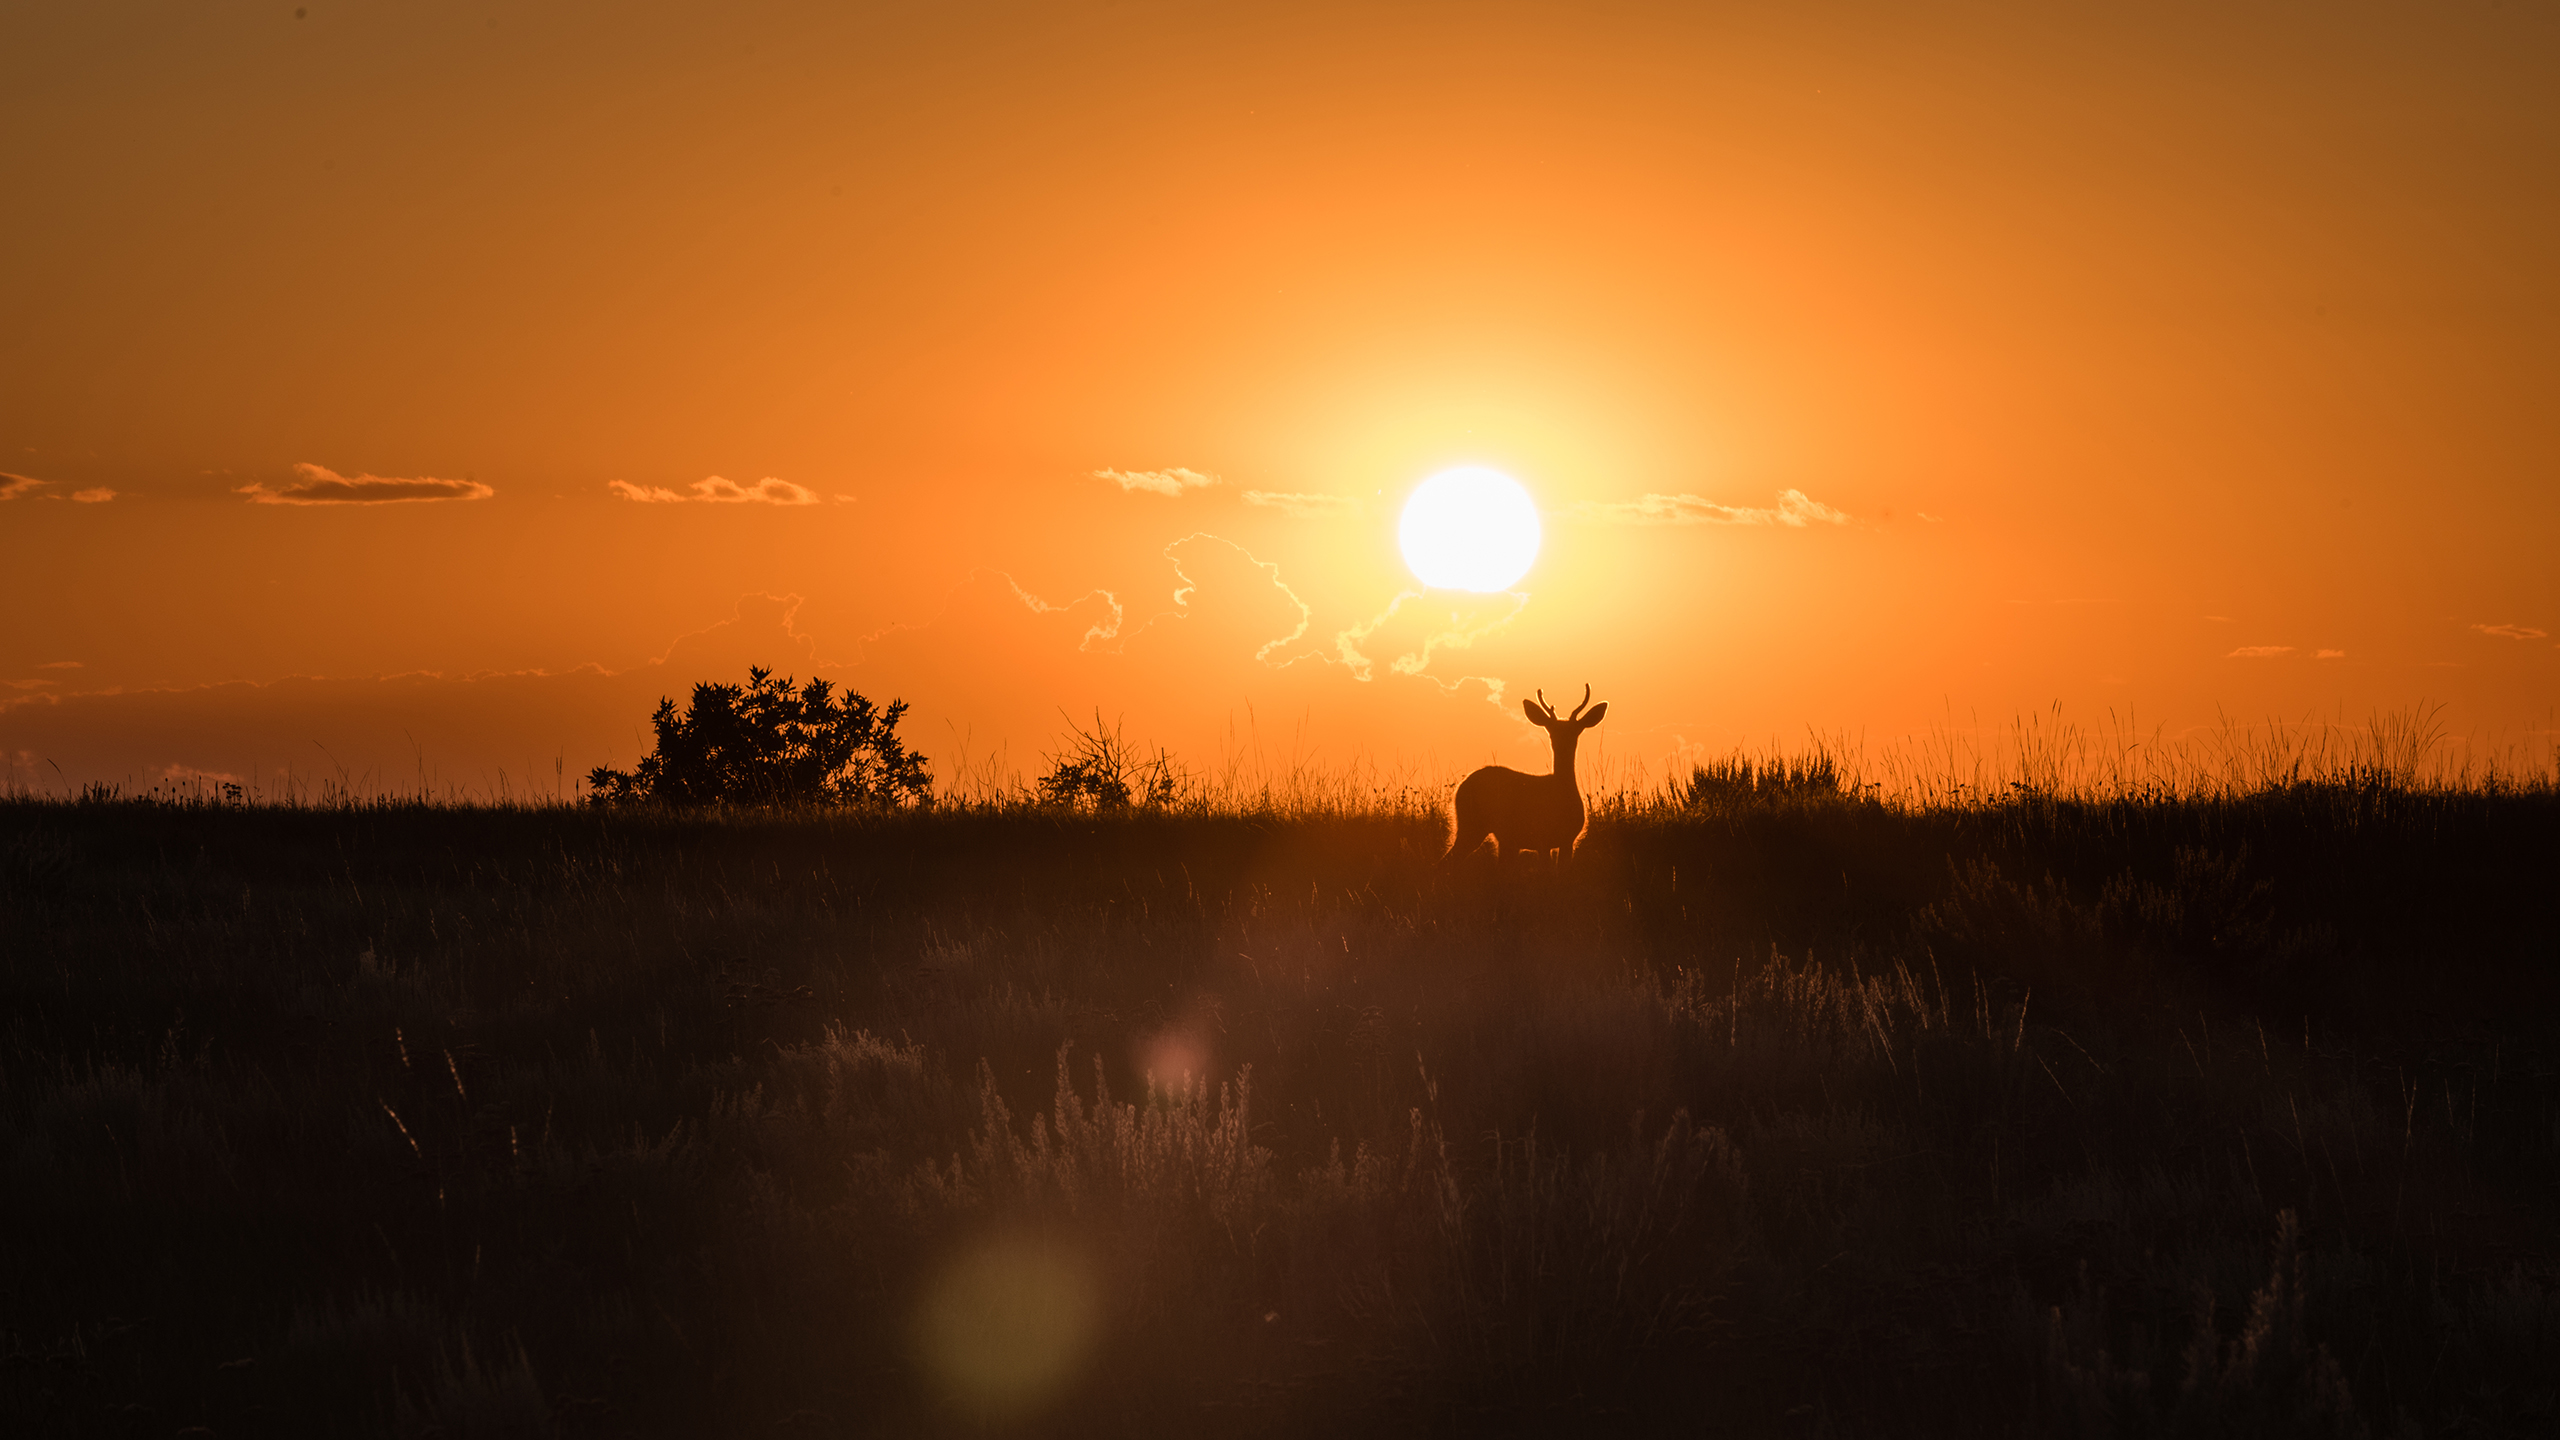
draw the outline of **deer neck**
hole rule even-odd
[[[1551,743],[1553,755],[1553,777],[1567,793],[1578,795],[1578,782],[1576,776],[1576,753],[1579,735],[1551,733]]]

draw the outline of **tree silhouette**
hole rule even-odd
[[[589,776],[592,804],[645,800],[676,805],[741,804],[789,805],[827,803],[884,807],[930,800],[931,777],[924,756],[908,753],[894,731],[909,707],[900,699],[878,709],[866,696],[847,690],[840,701],[829,681],[813,680],[795,690],[791,678],[774,680],[769,669],[752,666],[746,686],[697,683],[684,713],[663,697],[652,719],[657,747],[632,773],[599,766]]]

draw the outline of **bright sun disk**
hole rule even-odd
[[[1399,525],[1399,546],[1412,573],[1428,587],[1485,593],[1506,590],[1524,575],[1536,557],[1543,537],[1537,509],[1524,487],[1508,476],[1488,468],[1470,466],[1439,472],[1421,483],[1406,502]]]

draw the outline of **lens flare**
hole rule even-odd
[[[924,1358],[948,1397],[978,1414],[1001,1417],[1026,1414],[1053,1399],[1072,1381],[1091,1349],[1098,1320],[1097,1289],[1089,1265],[1072,1249],[1038,1236],[1005,1234],[976,1245],[941,1275],[926,1297],[918,1320]]]
[[[1536,506],[1524,488],[1511,477],[1485,467],[1462,467],[1433,475],[1416,488],[1404,507],[1399,527],[1399,546],[1412,573],[1428,587],[1485,593],[1506,590],[1523,576],[1537,557],[1543,535]]]

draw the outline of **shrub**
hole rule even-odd
[[[656,748],[632,773],[599,766],[589,776],[593,804],[643,800],[680,805],[827,803],[882,806],[929,800],[931,777],[924,757],[909,753],[894,732],[908,707],[902,699],[879,708],[862,695],[847,690],[839,700],[829,681],[813,680],[795,690],[790,677],[775,681],[767,668],[750,668],[747,686],[697,683],[686,711],[679,713],[672,699],[663,699],[652,717]]]
[[[1728,758],[1695,764],[1687,781],[1673,780],[1673,796],[1678,808],[1693,811],[1711,810],[1759,799],[1830,799],[1856,788],[1843,774],[1837,760],[1828,749],[1819,749],[1808,755],[1755,757],[1738,750]]]
[[[1159,811],[1179,803],[1190,788],[1189,777],[1161,746],[1151,757],[1129,743],[1116,726],[1106,725],[1097,711],[1092,731],[1069,722],[1070,738],[1051,759],[1051,770],[1037,781],[1037,795],[1042,803],[1098,811],[1117,811],[1135,807]]]

